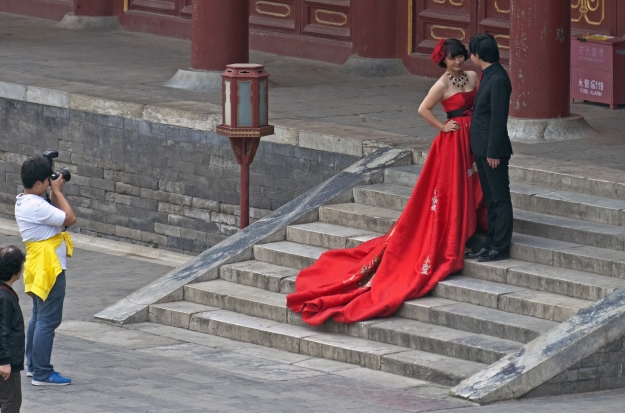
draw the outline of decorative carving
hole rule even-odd
[[[431,0],[434,2],[440,4],[444,4],[448,1],[452,6],[461,7],[464,5],[464,0]]]
[[[286,4],[267,1],[257,1],[255,7],[256,12],[262,15],[266,15],[270,16],[283,18],[287,18],[291,16],[291,9],[290,5]],[[270,11],[266,9],[264,11],[262,6],[267,6],[280,9],[282,7],[285,11],[281,13],[274,11]]]
[[[600,26],[603,22],[605,18],[605,0],[578,0],[576,5],[571,4],[571,8],[579,11],[579,16],[576,18],[572,18],[571,21],[576,23],[581,22],[583,18],[588,24],[596,26]],[[601,19],[598,21],[593,19],[588,15],[591,13],[598,12],[601,7]]]
[[[495,0],[494,6],[497,12],[499,13],[506,14],[510,14],[511,11],[510,6],[509,6],[507,10],[499,7],[498,2],[499,1]]]
[[[456,38],[461,41],[465,39],[466,37],[466,33],[464,29],[456,27],[439,25],[433,25],[430,29],[430,36],[435,40],[439,40],[437,39],[448,37],[446,36],[439,36],[435,34],[436,30],[452,30],[457,31],[462,35],[460,36],[453,36]]]
[[[493,36],[496,40],[499,48],[502,49],[510,49],[509,44],[508,46],[504,45],[503,45],[497,40],[500,39],[506,39],[509,41],[510,36],[508,35],[498,34]]]
[[[348,16],[344,13],[327,10],[320,10],[315,10],[315,19],[317,23],[321,24],[334,26],[341,27],[346,26],[348,22]],[[338,17],[344,21],[341,22],[331,20],[333,16]],[[320,18],[322,17],[326,17],[326,19]]]

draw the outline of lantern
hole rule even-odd
[[[260,137],[274,134],[274,127],[268,124],[268,80],[269,74],[264,70],[264,66],[255,64],[233,64],[227,66],[222,75],[222,86],[223,90],[222,101],[222,110],[223,124],[217,126],[217,133],[228,136],[236,159],[241,167],[240,192],[240,224],[241,230],[249,225],[249,165],[252,163],[260,142]]]

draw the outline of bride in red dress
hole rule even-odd
[[[447,70],[433,86],[419,108],[419,114],[430,124],[440,130],[433,143],[417,183],[402,214],[388,234],[366,242],[355,248],[327,251],[312,266],[301,271],[296,279],[296,292],[287,296],[287,305],[291,310],[302,314],[302,320],[311,325],[319,325],[329,318],[342,323],[351,323],[377,317],[390,316],[407,300],[424,296],[440,281],[463,268],[465,244],[475,231],[477,224],[477,210],[482,200],[481,188],[469,144],[470,111],[476,92],[478,77],[475,72],[463,72],[462,67],[468,56],[467,48],[457,39],[441,39],[432,54],[432,60]],[[439,101],[449,116],[444,124],[434,116],[431,110]]]

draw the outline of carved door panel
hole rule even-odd
[[[617,3],[620,0],[571,0],[571,11],[572,31],[574,34],[591,33],[599,33],[614,36],[618,35],[617,31],[618,23]],[[618,10],[622,13],[624,11]]]
[[[457,38],[466,44],[476,30],[475,24],[477,11],[476,0],[415,0],[414,15],[414,26],[412,32],[415,46],[414,51],[426,53],[431,53],[436,41],[441,38]]]
[[[298,34],[301,32],[299,20],[301,4],[301,0],[250,0],[250,27],[280,32],[284,32]]]
[[[511,10],[511,4],[513,0],[480,0],[478,11],[478,32],[485,32],[492,35],[496,40],[498,44],[502,61],[506,64],[509,57],[509,18]]]
[[[250,27],[277,32],[281,32],[342,40],[350,40],[350,29],[351,25],[350,10],[350,0],[250,0]]]
[[[324,37],[339,40],[351,40],[351,29],[350,0],[302,0],[301,19],[302,34],[319,37]]]

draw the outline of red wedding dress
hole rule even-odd
[[[388,234],[368,241],[355,248],[327,251],[310,267],[301,271],[296,279],[296,292],[287,296],[287,305],[291,310],[302,314],[302,320],[311,325],[319,325],[329,318],[342,323],[351,323],[377,317],[392,316],[404,301],[424,296],[449,275],[462,269],[465,244],[475,231],[477,224],[477,210],[482,201],[482,194],[469,143],[469,116],[454,117],[461,127],[459,131],[441,132],[434,140],[418,181],[402,214]],[[457,93],[441,102],[446,112],[472,107],[476,91]]]

